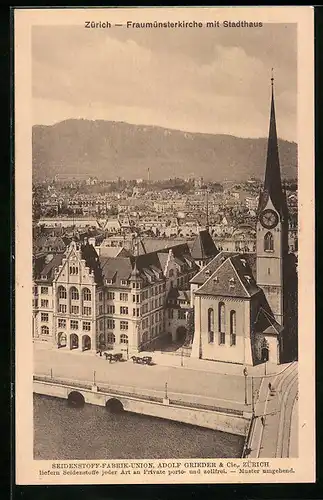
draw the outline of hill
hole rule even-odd
[[[50,126],[34,125],[32,132],[33,158],[33,174],[35,179],[40,180],[53,177],[59,173],[78,174],[86,174],[103,179],[115,179],[119,176],[126,179],[146,178],[149,167],[151,180],[174,177],[185,177],[193,173],[211,180],[221,182],[225,180],[244,181],[251,177],[263,178],[267,143],[267,138],[248,139],[225,135],[216,135],[200,133],[191,133],[154,126],[132,125],[127,123],[96,120],[70,119]],[[283,178],[297,178],[297,144],[280,139],[279,150]]]

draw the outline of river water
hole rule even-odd
[[[94,459],[156,459],[179,458],[240,458],[245,438],[239,436],[192,426],[180,423],[125,412],[117,414],[110,413],[103,407],[85,404],[83,408],[69,407],[66,400],[44,396],[34,395],[34,458],[39,460]]]

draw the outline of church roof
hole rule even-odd
[[[191,253],[192,257],[196,260],[203,260],[217,255],[218,251],[212,238],[208,230],[203,230],[198,233],[196,237],[192,246]]]
[[[270,198],[275,208],[280,214],[280,215],[285,217],[287,214],[287,207],[286,196],[282,188],[279,155],[276,123],[273,84],[273,78],[272,80],[272,89],[271,106],[269,130],[267,149],[267,154],[264,187],[259,197],[258,214],[266,205],[269,198]]]
[[[257,315],[256,320],[254,324],[254,330],[257,332],[262,332],[267,334],[274,335],[280,334],[283,330],[283,326],[280,325],[273,317],[271,312],[267,311],[261,306]]]
[[[251,269],[246,258],[245,260],[241,254],[232,254],[228,256],[223,255],[223,261],[220,259],[217,260],[217,266],[204,283],[195,293],[197,295],[208,295],[234,297],[249,298],[257,293],[261,290],[258,286],[255,280]]]
[[[251,270],[252,276],[256,278],[256,253],[247,253],[243,254],[235,252],[221,251],[201,270],[190,280],[190,284],[203,284],[225,260],[229,258],[229,257],[238,256],[242,259],[242,263],[245,260]]]

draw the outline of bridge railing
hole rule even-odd
[[[102,383],[98,383],[96,384],[98,392],[107,393],[114,395],[135,398],[147,401],[162,403],[164,398],[164,392],[154,390],[154,392],[160,392],[160,396],[149,395],[136,391],[136,388],[132,388],[128,391],[122,387],[112,386]],[[168,402],[172,405],[185,407],[194,409],[201,409],[209,411],[214,411],[237,416],[243,416],[243,411],[241,410],[230,408],[226,408],[210,404],[203,404],[196,402],[193,403],[170,397]],[[73,387],[80,389],[86,389],[91,390],[93,386],[93,381],[92,383],[88,381],[81,382],[69,379],[62,379],[55,377],[51,377],[47,375],[34,375],[33,378],[36,381],[40,381]],[[146,393],[151,390],[146,389]]]

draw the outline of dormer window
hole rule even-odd
[[[112,285],[112,279],[107,279],[106,281],[106,285]]]
[[[123,286],[127,286],[128,284],[128,280],[121,280],[121,285]]]
[[[248,283],[249,285],[251,282],[251,277],[249,275],[245,275],[244,277]]]
[[[244,259],[240,259],[240,260],[244,267],[246,267],[246,260]]]
[[[208,278],[210,275],[210,270],[206,270],[205,273]]]
[[[216,275],[213,280],[215,284],[216,283],[219,283],[219,279]]]
[[[235,284],[236,283],[234,278],[230,278],[229,283],[230,288],[234,288]]]

